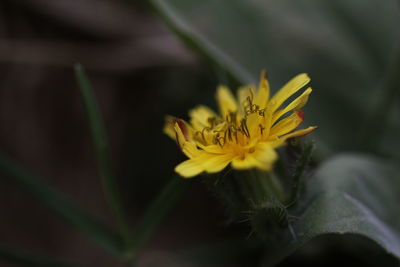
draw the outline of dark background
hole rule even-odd
[[[207,99],[207,93],[193,100],[193,92],[205,89],[212,95],[216,79],[193,54],[186,49],[153,13],[147,4],[137,1],[108,1],[104,0],[64,1],[30,0],[25,1],[1,0],[0,5],[0,152],[8,156],[52,185],[112,225],[114,221],[103,195],[80,94],[73,74],[73,64],[80,63],[84,66],[91,81],[103,116],[110,144],[112,157],[124,201],[132,226],[136,224],[140,215],[162,186],[173,175],[173,167],[183,158],[173,142],[162,134],[163,118],[168,113],[185,116],[188,109],[203,98]],[[112,257],[21,191],[14,185],[0,179],[0,241],[2,245],[90,266],[119,266]],[[170,217],[162,226],[158,235],[150,243],[143,253],[142,262],[157,255],[203,242],[221,239],[224,234],[224,218],[216,209],[215,199],[201,186],[193,186]]]

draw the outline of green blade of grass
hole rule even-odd
[[[95,100],[95,97],[90,83],[82,66],[78,64],[75,67],[75,74],[82,96],[89,126],[91,133],[97,161],[102,179],[102,185],[110,206],[112,208],[116,218],[120,233],[124,238],[127,246],[129,243],[129,230],[122,203],[115,181],[108,149],[108,145],[106,135],[101,117],[99,108]]]
[[[87,235],[98,244],[116,256],[122,256],[123,251],[121,238],[108,227],[91,214],[86,211],[70,200],[62,193],[57,191],[50,186],[41,181],[37,176],[23,169],[6,157],[0,154],[0,177],[13,183],[23,191],[37,200],[74,227],[81,232]]]
[[[73,265],[47,258],[30,254],[23,252],[17,251],[14,249],[7,248],[3,246],[0,246],[0,261],[6,263],[4,262],[10,263],[14,265],[24,266],[41,267],[77,267],[77,265]]]
[[[170,210],[175,206],[176,202],[180,199],[184,192],[187,184],[182,178],[177,177],[173,177],[164,187],[160,193],[154,201],[150,205],[146,211],[140,223],[136,228],[134,232],[132,245],[131,246],[131,252],[134,258],[137,254],[139,249],[154,235],[158,228],[158,227],[164,219]]]

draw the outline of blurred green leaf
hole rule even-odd
[[[0,246],[0,261],[10,263],[16,265],[22,266],[43,267],[73,267],[77,265],[72,265],[46,258],[19,252],[13,249],[7,248]]]
[[[378,151],[381,144],[382,135],[387,127],[390,118],[389,114],[393,113],[400,117],[400,110],[395,100],[400,100],[400,82],[399,78],[400,72],[400,48],[386,76],[385,83],[380,93],[377,97],[378,100],[375,108],[371,113],[366,124],[363,139],[364,147],[369,148],[371,152]],[[390,124],[398,128],[397,130],[389,129],[389,130],[399,134],[399,131],[400,124],[396,122]],[[393,108],[397,107],[397,109]]]
[[[129,242],[129,229],[125,215],[120,195],[114,180],[114,174],[112,168],[111,160],[109,154],[107,139],[99,108],[95,99],[91,85],[82,66],[78,64],[75,67],[75,72],[83,100],[91,133],[97,161],[102,179],[102,183],[104,191],[108,199],[109,203],[115,214],[121,235],[126,239],[127,246]]]
[[[91,214],[86,211],[70,200],[62,193],[57,191],[50,186],[41,181],[41,179],[35,175],[21,168],[9,159],[2,155],[0,155],[0,174],[2,179],[5,179],[13,183],[23,191],[37,200],[63,219],[65,221],[73,226],[78,230],[87,235],[98,244],[113,254],[118,256],[122,255],[122,250],[123,250],[121,238],[108,227]]]
[[[295,208],[289,210],[291,215],[300,216],[291,224],[296,235],[294,239],[287,229],[282,235],[278,244],[271,245],[267,251],[267,264],[272,265],[280,261],[310,240],[318,236],[326,234],[356,234],[364,236],[374,241],[382,247],[390,254],[400,259],[400,218],[398,214],[398,204],[400,200],[400,170],[375,158],[360,155],[344,154],[333,158],[324,163],[308,182],[306,199],[302,199]]]
[[[147,209],[141,220],[140,224],[137,226],[133,236],[132,248],[131,250],[134,256],[137,254],[137,250],[142,246],[154,235],[158,228],[161,223],[169,211],[174,207],[176,203],[181,197],[188,183],[179,177],[173,177],[165,186],[158,196],[151,204]]]
[[[161,15],[177,32],[209,57],[244,83],[256,83],[261,69],[267,69],[272,86],[275,91],[293,76],[301,72],[306,72],[310,74],[314,91],[306,110],[307,124],[319,125],[319,129],[315,134],[328,148],[336,151],[346,149],[358,149],[368,112],[374,106],[391,59],[399,50],[400,32],[400,16],[398,1],[360,0],[349,1],[345,0],[272,0],[268,1],[216,0],[197,1],[193,0],[151,0],[155,7]],[[384,148],[386,153],[400,154],[396,136],[400,134],[398,123],[393,120],[385,134]],[[400,115],[399,108],[390,110],[393,114]]]

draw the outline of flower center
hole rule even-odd
[[[196,131],[195,135],[200,137],[204,144],[210,144],[218,145],[222,147],[229,143],[232,144],[245,145],[251,137],[251,134],[248,127],[248,117],[253,114],[261,117],[265,117],[265,108],[261,110],[260,105],[254,104],[252,90],[250,90],[250,94],[241,105],[243,113],[238,115],[238,112],[231,112],[223,118],[212,117],[208,118],[208,122],[209,126],[205,127],[200,131]],[[262,136],[265,126],[261,122],[258,126]]]

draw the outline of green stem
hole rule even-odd
[[[275,199],[281,201],[284,199],[284,191],[282,185],[274,174],[269,172],[263,172],[255,169],[251,169],[251,170],[240,172],[236,175],[236,179],[242,189],[243,195],[250,206],[255,205],[257,206],[262,204],[266,201],[270,199]]]
[[[99,108],[96,102],[91,85],[82,66],[78,64],[75,67],[75,73],[81,92],[91,132],[93,144],[102,180],[103,189],[116,218],[120,233],[124,239],[127,247],[130,242],[130,235],[128,226],[121,199],[120,194],[114,181],[114,173],[113,173],[106,135],[101,117]]]

